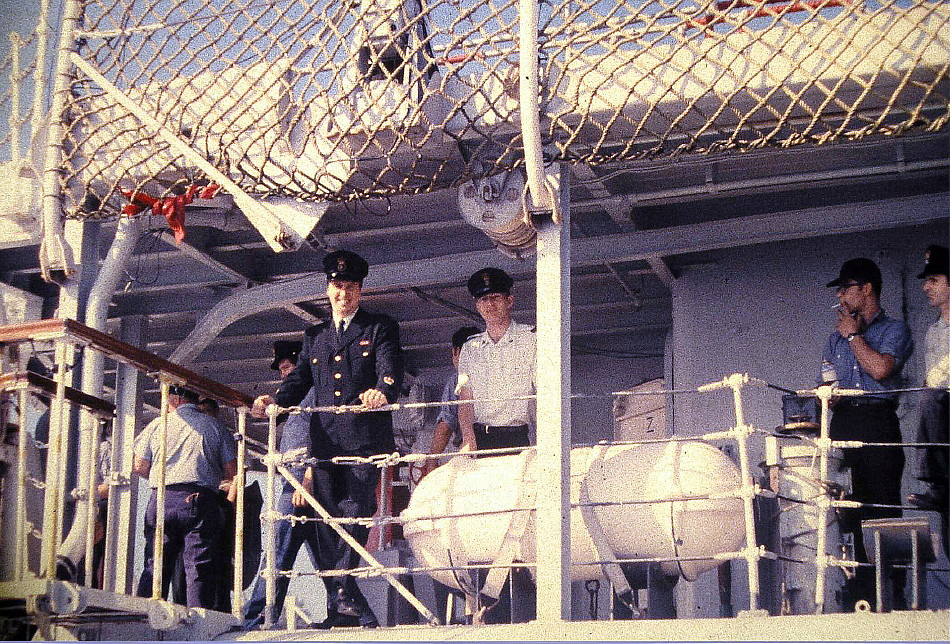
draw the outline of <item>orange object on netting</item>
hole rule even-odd
[[[210,199],[220,190],[220,186],[213,183],[204,186],[190,185],[183,194],[161,198],[152,197],[146,193],[132,190],[121,189],[122,193],[130,200],[129,204],[123,207],[122,213],[131,217],[136,216],[149,208],[153,215],[160,215],[164,216],[174,234],[176,243],[180,244],[185,238],[184,222],[185,218],[185,207],[192,202],[195,198]]]

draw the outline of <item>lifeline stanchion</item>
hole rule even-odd
[[[156,457],[158,472],[155,490],[155,527],[153,543],[152,574],[152,599],[162,599],[164,548],[165,514],[166,492],[165,486],[166,474],[166,450],[168,430],[169,379],[160,374],[161,408],[161,418],[159,428],[159,443]]]
[[[18,489],[17,494],[16,519],[15,580],[26,580],[28,556],[28,537],[26,505],[27,481],[26,471],[27,457],[26,445],[29,438],[26,427],[28,394],[26,387],[22,386],[18,391],[19,409],[17,468]]]
[[[55,342],[55,353],[56,371],[55,375],[56,393],[50,412],[50,417],[47,462],[44,498],[44,514],[41,565],[45,576],[52,579],[55,575],[56,556],[60,541],[64,501],[65,473],[65,452],[68,447],[68,411],[66,397],[67,363],[67,354],[72,345],[64,339]]]
[[[246,428],[247,407],[243,406],[237,410],[237,431],[238,435],[237,456],[237,471],[231,485],[236,486],[235,507],[235,519],[234,560],[232,615],[240,620],[243,614],[244,546],[244,526],[246,465],[245,460],[247,455]]]
[[[266,630],[274,627],[274,608],[276,600],[276,569],[276,547],[275,490],[277,470],[277,424],[278,406],[271,404],[267,409],[269,427],[268,436],[268,452],[266,461],[267,471],[267,482],[265,526],[268,532],[268,537],[266,545],[265,586],[265,604],[263,625]]]
[[[746,374],[735,373],[723,380],[721,384],[732,389],[735,415],[735,439],[738,445],[740,474],[742,481],[740,496],[743,504],[746,540],[743,556],[747,564],[749,588],[749,602],[750,610],[758,610],[760,602],[760,583],[758,565],[762,553],[756,545],[754,510],[754,499],[756,495],[756,488],[751,472],[748,441],[753,432],[752,427],[745,423],[742,395],[742,388],[753,380]]]
[[[98,493],[97,484],[99,460],[98,459],[102,420],[89,410],[87,421],[83,425],[82,431],[86,433],[87,460],[88,468],[85,484],[85,513],[83,517],[77,516],[74,520],[74,525],[81,520],[85,522],[84,560],[85,564],[84,585],[88,587],[94,587],[95,568],[94,561],[95,529],[98,507]]]

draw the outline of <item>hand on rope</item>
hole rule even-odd
[[[150,208],[152,214],[164,216],[174,234],[176,243],[180,244],[185,238],[184,220],[185,216],[185,206],[191,203],[195,198],[210,199],[220,190],[220,186],[213,183],[204,186],[190,185],[183,194],[160,198],[153,197],[143,192],[121,188],[121,192],[130,200],[130,204],[123,207],[122,213],[130,217],[136,216]]]
[[[301,481],[302,487],[306,490],[306,494],[302,491],[296,488],[294,490],[292,496],[292,502],[295,507],[303,507],[309,504],[305,495],[313,496],[313,470],[309,466],[305,471]]]

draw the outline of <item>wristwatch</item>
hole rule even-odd
[[[855,338],[860,337],[860,333],[851,333],[846,336],[846,339],[849,343],[853,341]]]

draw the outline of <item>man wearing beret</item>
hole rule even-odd
[[[486,330],[469,338],[462,347],[458,367],[460,381],[459,400],[474,400],[473,405],[459,405],[458,418],[464,447],[482,449],[524,447],[530,444],[530,429],[534,419],[534,401],[515,398],[535,394],[535,371],[536,337],[534,327],[516,322],[512,318],[514,299],[512,293],[513,279],[502,269],[488,267],[475,272],[468,281],[467,287],[475,302],[476,309],[486,324]],[[535,589],[526,570],[515,568],[499,593],[497,602],[488,607],[484,615],[485,624],[534,620]],[[513,612],[511,601],[513,595],[520,603]]]
[[[822,355],[823,366],[820,382],[837,382],[840,388],[864,390],[865,395],[841,397],[833,402],[833,411],[830,423],[830,437],[834,440],[897,444],[894,448],[868,447],[844,450],[843,464],[850,469],[852,486],[850,499],[873,506],[842,512],[841,530],[853,533],[856,561],[868,563],[860,521],[867,519],[901,516],[902,500],[900,486],[905,461],[897,412],[897,393],[891,392],[901,387],[900,372],[914,349],[909,327],[902,321],[888,317],[880,305],[882,278],[878,266],[868,258],[856,258],[844,262],[837,277],[826,285],[837,290],[836,329],[829,337]],[[875,602],[873,570],[863,565],[846,585],[846,605],[849,609],[859,599]],[[899,606],[903,598],[903,570],[894,576],[895,605]],[[873,505],[899,506],[894,508]]]
[[[324,267],[332,319],[307,328],[297,366],[282,382],[275,396],[261,396],[254,402],[254,415],[263,415],[264,408],[273,401],[284,407],[298,405],[312,387],[318,406],[362,405],[371,410],[396,401],[403,374],[403,359],[397,322],[387,316],[368,312],[360,307],[363,280],[368,275],[368,264],[362,257],[350,251],[340,250],[325,256]],[[306,471],[303,483],[333,516],[352,518],[371,518],[377,506],[375,493],[380,471],[373,465],[334,465],[328,461],[337,456],[367,456],[395,451],[391,413],[386,412],[316,413],[311,416],[311,454],[322,462]],[[328,617],[317,627],[352,626],[376,627],[377,620],[352,576],[323,577],[327,590]],[[325,570],[346,570],[359,566],[360,556],[328,525],[317,522],[320,544],[320,569]],[[349,523],[344,528],[361,543],[366,544],[370,528]]]
[[[922,287],[931,305],[940,311],[939,318],[928,328],[925,338],[925,384],[929,389],[920,393],[920,417],[917,441],[924,443],[948,443],[950,439],[950,415],[948,411],[948,387],[950,383],[950,341],[948,331],[950,319],[950,285],[947,280],[950,269],[950,257],[946,246],[932,245],[926,250],[924,270],[916,277],[924,280]],[[918,509],[940,512],[944,551],[950,557],[948,546],[948,465],[950,450],[946,447],[929,447],[919,451],[919,467],[918,478],[928,486],[927,492],[908,495],[908,502]]]

